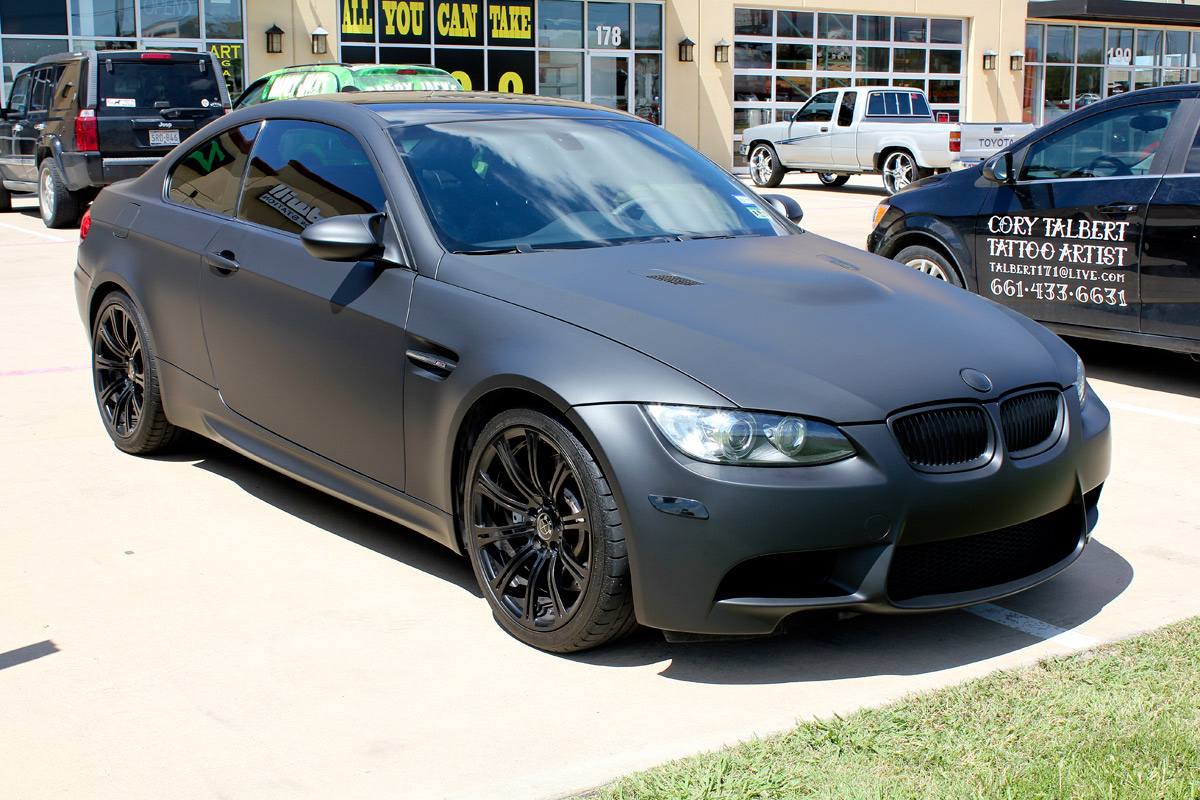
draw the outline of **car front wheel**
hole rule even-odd
[[[39,174],[38,195],[41,215],[46,226],[50,228],[63,228],[75,226],[79,221],[86,203],[79,193],[70,191],[65,184],[54,160],[48,158],[41,163]]]
[[[590,649],[619,638],[636,628],[623,529],[615,500],[600,467],[576,436],[557,420],[536,411],[520,409],[503,412],[487,424],[476,442],[469,462],[463,507],[466,548],[479,585],[499,624],[518,640],[542,650],[561,653]]]
[[[955,268],[946,257],[934,249],[921,245],[914,245],[901,250],[893,259],[909,267],[960,288],[964,285],[962,280]]]
[[[787,170],[783,168],[772,145],[759,143],[752,148],[749,158],[749,169],[752,180],[757,186],[770,188],[778,186]]]

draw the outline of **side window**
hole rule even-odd
[[[856,103],[857,93],[852,91],[846,91],[843,96],[839,107],[837,124],[841,127],[847,127],[851,125],[853,121],[854,108]]]
[[[238,100],[236,107],[240,108],[252,105],[260,104],[266,100],[266,92],[268,87],[268,83],[264,78],[247,88],[243,94]]]
[[[832,91],[817,93],[797,111],[793,121],[822,122],[832,121],[837,99],[837,91]]]
[[[229,216],[234,216],[241,182],[260,123],[253,123],[229,130],[201,144],[178,161],[171,173],[168,183],[168,200]]]
[[[76,97],[79,91],[80,77],[82,62],[77,61],[67,64],[56,82],[56,87],[52,102],[55,111],[69,111],[74,108]]]
[[[873,92],[869,95],[866,114],[872,116],[879,116],[885,114],[885,101],[883,92]]]
[[[27,111],[31,81],[31,73],[23,73],[18,75],[12,87],[9,98],[8,108],[11,116],[23,116]]]
[[[329,125],[295,120],[269,120],[260,135],[250,164],[237,215],[241,219],[297,234],[320,219],[350,214],[373,213],[384,209],[385,195],[375,170],[363,147],[350,133]]]
[[[1089,116],[1051,134],[1032,145],[1019,175],[1019,180],[1028,180],[1143,175],[1148,174],[1160,142],[1180,101],[1166,101],[1124,107]]]
[[[1184,168],[1184,172],[1189,173],[1200,173],[1200,131],[1198,131],[1189,152]]]
[[[60,74],[62,68],[47,67],[35,71],[33,75],[33,82],[31,94],[30,111],[46,111],[51,106],[57,74]]]

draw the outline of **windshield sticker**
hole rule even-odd
[[[757,205],[755,201],[748,196],[744,195],[734,195],[734,199],[746,206],[752,206]]]
[[[106,106],[111,107],[135,107],[136,104],[134,98],[110,98],[106,98]]]
[[[766,220],[769,219],[768,213],[758,206],[747,206],[750,213],[757,218]]]
[[[1127,277],[1137,266],[1131,247],[1125,243],[1131,222],[1011,215],[993,215],[986,221],[986,239],[991,281],[980,280],[997,299],[1036,302],[1074,303],[1093,306],[1124,307],[1137,300],[1136,289],[1127,285]]]
[[[320,208],[309,205],[300,200],[298,192],[286,184],[280,183],[274,188],[259,196],[259,199],[297,225],[302,228],[306,228],[312,224],[324,218],[324,214]]]

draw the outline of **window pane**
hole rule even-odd
[[[1140,65],[1155,66],[1161,64],[1162,37],[1162,31],[1146,30],[1139,30],[1137,37],[1137,50],[1135,64]]]
[[[840,78],[825,77],[823,78],[818,78],[816,82],[816,89],[819,90],[848,87],[852,84],[849,78]]]
[[[636,49],[643,50],[659,50],[663,48],[662,8],[659,4],[638,3],[635,7],[635,29],[636,33],[635,44]]]
[[[770,122],[774,119],[770,109],[758,108],[739,108],[734,110],[734,129],[735,133],[740,133],[747,128]]]
[[[1108,29],[1108,47],[1106,51],[1107,59],[1106,63],[1116,65],[1131,65],[1133,56],[1134,34],[1133,29],[1124,28],[1120,29]]]
[[[1074,108],[1080,108],[1099,101],[1103,96],[1103,87],[1104,69],[1099,67],[1079,67],[1076,71],[1076,82]]]
[[[176,202],[229,216],[234,216],[241,182],[252,146],[259,129],[259,123],[254,123],[231,130],[202,144],[182,159],[174,169],[169,181],[168,198]]]
[[[869,78],[856,78],[854,82],[854,86],[887,86],[891,84],[888,78]]]
[[[894,52],[893,65],[893,72],[926,72],[926,50],[922,49],[902,48],[896,48]]]
[[[289,120],[268,122],[260,134],[247,175],[238,212],[238,218],[297,234],[318,220],[342,215],[379,212],[384,208],[384,194],[374,168],[360,144],[347,132],[327,125]]]
[[[1040,101],[1042,90],[1042,67],[1034,66],[1025,66],[1023,98],[1023,109],[1022,122],[1040,124],[1041,120],[1040,111]]]
[[[929,101],[936,104],[958,104],[960,101],[960,81],[956,80],[930,80],[929,85]]]
[[[813,68],[813,45],[805,45],[778,44],[777,49],[777,69],[784,70],[808,70]]]
[[[582,32],[583,28],[583,4],[578,0],[539,0],[538,11],[539,24],[538,45],[544,47],[581,48],[583,44]]]
[[[635,100],[634,114],[655,124],[661,124],[661,93],[662,57],[656,54],[640,54],[635,57]]]
[[[243,35],[243,25],[241,3],[233,0],[205,0],[206,30],[206,35],[211,38],[228,39],[240,39]]]
[[[784,76],[777,76],[775,80],[775,97],[777,102],[786,102],[801,103],[807,101],[812,93],[812,79],[806,77]]]
[[[588,47],[595,49],[627,49],[631,46],[627,39],[630,28],[630,9],[627,3],[588,2]]]
[[[1047,66],[1045,74],[1045,85],[1044,122],[1049,122],[1071,110],[1073,99],[1072,85],[1073,68],[1068,66]]]
[[[1135,82],[1134,86],[1135,90],[1140,89],[1150,88],[1161,85],[1161,70],[1145,69],[1140,69],[1135,71]]]
[[[1041,62],[1043,50],[1042,47],[1042,39],[1044,32],[1044,26],[1040,24],[1026,24],[1025,59],[1028,62]]]
[[[922,79],[903,79],[899,78],[893,80],[893,86],[918,89],[925,92],[926,86],[926,82]]]
[[[857,47],[856,52],[856,70],[863,72],[890,72],[890,47]]]
[[[740,101],[771,101],[771,77],[766,75],[734,75],[734,99]]]
[[[583,101],[583,53],[574,52],[540,51],[539,56],[539,81],[538,94],[546,96],[557,97],[579,101]]]
[[[1176,67],[1188,67],[1188,50],[1189,36],[1186,31],[1166,31],[1165,36],[1165,50],[1163,62],[1165,66]]]
[[[821,70],[838,71],[847,71],[851,70],[852,47],[840,45],[818,45],[817,49],[817,68]]]
[[[1078,30],[1078,52],[1077,63],[1104,64],[1105,36],[1105,29],[1101,28],[1080,26]]]
[[[963,39],[963,24],[961,20],[933,19],[930,25],[930,43],[961,44]]]
[[[858,15],[857,20],[857,39],[865,41],[891,41],[891,18],[887,16],[873,15]]]
[[[847,14],[818,13],[818,38],[845,40],[853,39],[853,15]]]
[[[1074,26],[1049,25],[1047,29],[1046,38],[1046,54],[1044,60],[1048,63],[1073,63],[1075,51],[1074,42]]]
[[[3,44],[4,65],[14,72],[35,62],[43,56],[64,52],[67,47],[67,39],[18,39],[5,37]]]
[[[750,9],[740,9],[735,9],[735,35],[744,36],[773,36],[773,24],[774,13],[768,10]]]
[[[962,51],[958,50],[935,50],[930,50],[929,61],[929,71],[933,73],[950,73],[957,74],[961,72],[961,63]]]
[[[739,69],[772,68],[772,53],[773,45],[769,43],[759,43],[737,42],[734,46],[734,67]]]
[[[813,14],[809,12],[779,11],[777,23],[778,36],[792,38],[813,38]]]
[[[142,37],[200,38],[199,13],[199,0],[175,0],[169,3],[164,3],[157,0],[141,0],[141,15]]]
[[[921,18],[896,17],[894,21],[894,42],[923,42],[927,41],[926,31],[927,21]]]
[[[0,0],[0,24],[5,34],[44,35],[67,36],[67,6],[60,0]]]
[[[71,10],[73,29],[76,35],[102,37],[129,37],[136,36],[134,8],[134,0],[85,0],[85,11],[80,13],[80,0],[71,0]],[[4,25],[5,32],[8,32],[7,19],[0,19],[0,24]]]
[[[1171,101],[1120,108],[1081,120],[1046,137],[1032,145],[1020,178],[1024,180],[1054,178],[1083,178],[1118,174],[1147,175],[1154,154],[1165,130],[1178,105],[1178,101]]]

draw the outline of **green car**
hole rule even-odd
[[[393,91],[398,90],[461,91],[463,86],[449,73],[431,66],[391,64],[313,64],[289,67],[268,73],[252,83],[239,97],[232,107],[239,108],[274,100],[345,91]]]

